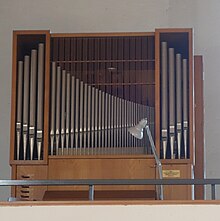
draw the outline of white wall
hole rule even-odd
[[[0,207],[0,214],[4,221],[10,221],[14,220],[19,221],[37,221],[41,220],[44,221],[49,220],[58,221],[63,220],[98,221],[110,221],[115,220],[132,221],[136,220],[141,221],[151,220],[158,221],[164,220],[162,221],[189,221],[193,220],[206,221],[211,219],[213,221],[219,221],[219,211],[220,205],[104,205],[106,206],[97,205],[81,206],[83,205],[74,206],[69,205],[65,206],[18,206]]]
[[[195,27],[195,52],[204,55],[205,65],[205,121],[207,152],[207,173],[208,177],[220,177],[220,171],[217,166],[220,159],[220,148],[218,148],[218,138],[220,134],[220,117],[218,109],[220,109],[220,101],[216,98],[220,91],[219,83],[220,78],[219,73],[219,65],[220,41],[218,28],[220,1],[216,0],[210,1],[206,0],[116,0],[49,0],[1,0],[0,3],[0,95],[0,179],[10,178],[10,169],[8,165],[9,153],[10,123],[11,69],[12,31],[16,29],[48,29],[54,32],[104,32],[127,31],[153,31],[158,27]],[[6,198],[8,193],[6,188],[0,188],[0,198]]]

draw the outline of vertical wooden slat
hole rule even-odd
[[[160,34],[159,30],[156,30],[155,35],[155,125],[157,125],[155,132],[155,145],[158,153],[162,153],[162,151],[160,151],[160,144],[161,140],[160,135]]]
[[[128,101],[129,99],[130,101],[130,95],[129,86],[127,85],[130,81],[129,70],[129,61],[128,63],[129,57],[129,39],[130,38],[126,37],[124,39],[124,53],[123,51],[124,59],[124,82],[126,85],[124,87],[124,99]]]
[[[203,57],[201,56],[194,56],[194,72],[195,84],[194,82],[195,88],[195,165],[194,170],[196,179],[204,179],[205,164],[205,160],[204,155],[205,155],[204,142],[204,91],[203,68]],[[196,185],[195,188],[195,199],[198,200],[204,200],[205,189],[203,185],[201,186]]]
[[[154,55],[155,52],[153,51],[155,50],[154,47],[155,43],[154,41],[154,37],[148,37],[149,41],[148,39],[148,60],[150,60],[146,63],[148,63],[148,70],[149,76],[148,80],[150,84],[149,87],[149,104],[151,107],[154,106],[155,98],[154,84],[155,76],[155,71],[154,62],[151,61],[153,61],[155,56]]]
[[[112,59],[112,43],[111,38],[106,38],[106,60],[108,61],[106,64],[106,80],[107,84],[110,84],[112,81],[112,71],[111,73],[112,63],[110,62],[109,61],[113,60]],[[106,85],[106,92],[110,94],[112,93],[112,87],[108,85],[107,87]]]
[[[105,84],[106,82],[105,83],[106,79],[106,62],[101,62],[100,65],[100,76],[99,80],[101,84]],[[106,58],[106,49],[105,38],[100,38],[100,60],[105,60]],[[106,88],[105,86],[101,86],[100,88],[103,92],[104,90],[105,92]]]
[[[141,78],[143,83],[148,83],[148,61],[147,63],[148,55],[148,39],[150,38],[146,37],[146,38],[144,37],[142,38],[141,47],[141,57],[144,62],[142,62],[141,67]],[[148,87],[147,85],[143,85],[141,86],[142,90],[141,104],[143,105],[147,105],[148,100],[147,98],[148,94],[147,91]]]
[[[94,53],[93,48],[93,40],[94,39],[90,38],[88,40],[88,61],[90,61],[88,65],[88,82],[89,84],[93,84],[94,82],[94,75],[93,77],[94,72],[93,71],[94,67],[93,62],[90,62],[94,59],[93,54]]]
[[[65,66],[65,70],[67,71],[67,74],[70,70],[70,63],[67,61],[70,61],[70,48],[71,50],[70,45],[70,38],[65,38],[64,41],[64,45],[65,49],[64,53],[65,53],[64,57],[66,62],[64,68]]]
[[[146,82],[142,82],[142,72],[141,68],[142,66],[142,62],[140,61],[136,61],[136,65],[135,72],[137,85],[136,88],[136,102],[140,104],[141,103],[142,91],[142,86],[140,85],[137,84],[140,83],[138,84],[143,83],[144,83]],[[142,41],[142,37],[136,37],[136,46],[135,50],[136,50],[135,54],[135,58],[138,60],[141,60],[142,58],[141,54],[142,44],[141,46]]]
[[[100,82],[100,63],[96,61],[99,61],[100,52],[99,48],[99,44],[100,44],[99,38],[94,38],[94,58],[95,62],[94,69],[94,73],[96,81],[95,82],[99,84]]]
[[[62,69],[65,69],[65,66],[63,62],[65,59],[65,45],[64,38],[59,38],[59,46],[58,55],[59,59],[58,60],[62,63],[58,64],[60,65]]]
[[[115,84],[112,88],[112,93],[114,96],[118,96],[117,84],[118,82],[118,66],[117,62],[112,62],[112,66],[111,67],[113,68],[111,72],[111,74],[112,78],[111,83]],[[117,38],[112,38],[112,60],[114,61],[118,59],[118,50],[117,46],[118,46]]]
[[[155,55],[155,38],[152,36],[150,36],[150,46],[149,44],[150,52],[149,64],[151,76],[150,81],[150,93],[152,94],[150,102],[150,120],[149,122],[152,135],[155,141],[156,137],[155,136],[155,102],[155,65],[154,61]]]
[[[88,50],[87,52],[88,46],[88,38],[85,38],[81,41],[83,41],[82,48],[82,58],[83,62],[82,67],[82,79],[84,83],[87,83],[88,82],[87,78],[88,80],[87,66],[87,62],[84,62],[88,60]]]
[[[15,180],[17,177],[17,165],[12,165],[11,178],[13,180]],[[11,197],[16,197],[16,188],[17,187],[13,186],[11,188]]]
[[[189,29],[188,32],[188,37],[189,57],[188,61],[189,59],[189,137],[188,154],[187,158],[190,159],[192,159],[193,164],[194,162],[194,154],[193,154],[195,150],[194,147],[194,108],[194,95],[193,97],[194,92],[194,88],[193,84],[194,80],[193,69],[193,33],[192,29]]]
[[[78,63],[76,63],[76,77],[81,80],[82,80],[82,62],[81,64],[82,58],[82,38],[77,38],[76,41],[76,61],[77,59]]]
[[[129,65],[130,79],[130,83],[132,83],[132,85],[130,87],[130,98],[132,102],[135,102],[136,100],[136,86],[134,84],[136,81],[135,64],[135,48],[136,46],[135,37],[131,37],[129,43],[129,57],[130,61]]]
[[[11,126],[10,135],[11,133],[10,142],[10,163],[14,160],[15,152],[15,131],[16,113],[16,92],[17,74],[17,36],[16,32],[13,32],[13,48],[12,55],[13,53],[12,62],[12,79],[11,98]]]
[[[119,62],[118,65],[118,83],[121,84],[123,83],[124,68],[123,55],[124,57],[123,52],[123,46],[124,48],[123,42],[123,38],[119,37],[121,38],[118,38],[118,60],[122,60],[122,62]],[[123,97],[124,86],[120,85],[118,88],[118,95],[120,98],[124,98]]]
[[[71,38],[71,44],[70,48],[71,46],[71,50],[70,54],[71,53],[70,57],[71,61],[75,61],[76,59],[76,38]],[[75,76],[75,66],[76,68],[75,62],[71,62],[71,65],[70,70],[71,74]]]
[[[58,55],[59,47],[59,38],[53,38],[52,41],[52,59],[53,61],[57,61],[59,59]]]
[[[51,40],[49,30],[46,34],[45,54],[45,71],[44,96],[44,116],[43,120],[44,124],[44,130],[43,135],[44,133],[43,142],[43,159],[46,164],[48,161],[48,156],[49,132],[49,116],[48,114],[49,112],[50,87],[50,38]]]

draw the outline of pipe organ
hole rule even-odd
[[[179,171],[177,178],[188,178],[192,177],[193,154],[193,87],[192,58],[192,29],[158,29],[154,32],[134,33],[54,34],[47,31],[14,31],[13,42],[12,104],[11,115],[11,150],[10,163],[12,167],[12,177],[16,179],[107,179],[132,179],[157,178],[155,164],[147,135],[141,140],[132,137],[128,132],[128,128],[135,125],[143,118],[147,118],[163,167],[165,176],[175,170]],[[13,188],[12,195],[22,199],[41,200],[45,191],[56,190],[76,190],[80,187],[28,187],[25,191],[21,188]],[[138,187],[127,186],[117,187],[97,187],[97,190],[128,190],[155,191],[155,187],[144,186]],[[175,199],[179,190],[185,192],[181,194],[186,198],[191,198],[191,187],[175,187],[174,195],[170,194],[170,189],[166,187],[166,199]]]

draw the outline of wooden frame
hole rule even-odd
[[[194,162],[194,139],[193,135],[194,127],[194,100],[193,96],[194,90],[193,61],[193,42],[192,38],[193,33],[192,29],[178,29],[156,29],[155,32],[131,32],[125,33],[121,32],[115,33],[51,33],[47,30],[27,31],[14,31],[13,36],[13,52],[12,75],[11,129],[10,162],[12,166],[13,178],[17,177],[18,172],[21,170],[25,177],[26,168],[30,171],[36,172],[38,179],[40,173],[38,169],[42,166],[41,170],[47,170],[43,178],[51,179],[60,178],[58,174],[56,178],[56,169],[59,170],[54,162],[59,162],[63,170],[63,162],[66,161],[66,174],[68,174],[68,178],[75,178],[74,174],[70,175],[72,166],[73,162],[84,162],[84,166],[89,170],[90,163],[97,162],[98,167],[100,160],[104,165],[104,162],[114,162],[122,159],[129,163],[135,161],[134,165],[138,164],[143,161],[145,162],[138,170],[142,170],[146,167],[144,165],[150,163],[154,171],[151,175],[154,179],[156,175],[155,164],[152,159],[152,155],[149,156],[145,154],[133,155],[126,154],[120,155],[104,155],[100,156],[96,155],[86,156],[77,155],[73,156],[63,155],[51,156],[49,150],[50,105],[50,99],[51,64],[55,56],[51,52],[54,46],[54,40],[57,41],[68,38],[103,38],[107,37],[111,38],[120,37],[149,37],[150,41],[146,43],[146,51],[147,56],[152,57],[152,64],[147,63],[144,68],[142,63],[137,65],[141,70],[145,68],[150,74],[144,78],[136,78],[135,74],[138,68],[135,69],[136,62],[140,62],[144,59],[137,60],[127,59],[122,60],[118,59],[118,55],[112,54],[110,59],[105,59],[109,62],[117,65],[121,62],[126,63],[121,70],[128,71],[130,67],[132,70],[132,79],[135,79],[134,83],[140,85],[144,84],[142,81],[150,82],[152,87],[147,89],[147,94],[149,94],[149,104],[155,107],[155,140],[157,153],[160,153],[160,92],[160,45],[161,35],[166,33],[172,36],[177,33],[182,34],[186,34],[188,39],[187,45],[189,65],[189,117],[190,121],[189,126],[190,133],[189,134],[190,157],[187,159],[165,159],[161,160],[165,168],[181,168],[187,176],[183,178],[191,178],[192,174],[189,170]],[[44,133],[43,160],[16,160],[14,148],[15,146],[15,132],[16,110],[16,91],[18,51],[18,37],[22,35],[31,36],[43,35],[45,38],[45,77],[44,100]],[[135,87],[130,81],[121,83],[110,82],[110,86],[115,85],[124,86],[130,83],[129,87]],[[128,56],[133,53],[140,53],[140,49],[135,46],[131,49],[127,48]],[[70,52],[66,54],[62,52],[63,61],[56,58],[61,63],[71,57]],[[91,61],[86,57],[82,59],[81,63],[86,66]],[[188,200],[192,197],[189,189],[185,190]],[[97,68],[101,68],[100,63],[95,59],[91,62],[96,63]],[[130,174],[129,178],[137,178],[134,171]],[[103,178],[99,175],[105,172],[100,170],[96,178]],[[169,193],[169,198],[173,199],[177,197]],[[94,52],[94,57],[98,57],[98,52]],[[72,57],[70,62],[79,62],[78,60],[74,61]],[[15,189],[13,189],[13,195],[17,195]],[[99,86],[101,87],[105,84],[101,82]],[[59,45],[59,47],[64,51],[66,50]],[[97,50],[98,45],[93,45]],[[110,45],[109,47],[118,47]],[[79,73],[83,67],[80,67]],[[124,174],[129,173],[127,170]],[[144,46],[140,44],[140,48]],[[43,194],[39,192],[35,194]],[[176,40],[181,42],[181,39]],[[143,101],[147,96],[146,94]],[[137,98],[141,100],[143,98]],[[143,178],[149,178],[148,176]]]
[[[47,114],[49,110],[48,101],[49,93],[49,89],[50,81],[49,83],[50,61],[50,31],[40,30],[33,30],[29,31],[25,30],[23,31],[14,31],[13,34],[13,50],[12,71],[12,85],[11,106],[11,127],[10,131],[11,135],[10,140],[10,149],[11,147],[10,156],[10,164],[43,164],[47,164],[47,160],[48,150],[46,141],[45,139],[44,146],[43,145],[44,151],[43,160],[28,162],[30,161],[15,160],[14,158],[15,136],[15,131],[16,109],[16,93],[17,71],[17,60],[18,60],[17,56],[18,52],[17,53],[18,47],[17,43],[18,41],[18,36],[24,35],[28,36],[43,35],[45,36],[45,45],[46,43],[45,52],[45,85],[48,85],[45,89],[44,98],[44,138],[48,138],[48,116]]]
[[[155,34],[155,85],[156,83],[155,91],[156,97],[155,102],[155,108],[156,110],[155,117],[156,115],[155,124],[158,125],[156,132],[156,136],[157,138],[155,142],[158,153],[160,152],[160,128],[160,95],[160,80],[161,82],[160,75],[160,42],[161,34],[170,34],[170,35],[178,33],[186,33],[188,37],[188,50],[189,68],[188,66],[189,74],[189,124],[189,128],[190,132],[189,135],[190,155],[190,159],[181,159],[180,161],[184,163],[185,162],[194,163],[194,137],[193,133],[194,129],[194,96],[192,96],[194,93],[194,85],[193,64],[193,31],[192,29],[172,28],[174,29],[156,29]],[[170,161],[167,158],[166,160],[161,160],[165,163]],[[172,158],[172,162],[178,162],[178,160]]]
[[[205,161],[204,134],[204,99],[203,84],[204,79],[203,72],[203,57],[198,55],[194,57],[194,61],[195,85],[195,163],[195,178],[200,179],[204,179],[205,177]],[[203,186],[195,186],[195,199],[198,200],[204,200],[205,196],[205,187]]]

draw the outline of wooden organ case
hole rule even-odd
[[[193,130],[193,74],[192,29],[156,29],[156,32],[134,33],[56,34],[52,34],[48,31],[14,31],[13,36],[12,106],[11,111],[11,148],[10,163],[12,167],[12,179],[142,179],[146,178],[153,179],[157,177],[155,163],[147,136],[140,140],[134,138],[127,132],[128,128],[136,124],[143,118],[147,118],[156,146],[157,151],[162,163],[164,179],[171,178],[191,178],[194,161]],[[45,192],[60,191],[88,191],[87,187],[71,186],[36,187],[23,186],[12,188],[12,196],[26,200],[42,200]],[[112,194],[118,192],[133,192],[137,197],[138,191],[148,198],[155,198],[155,186],[97,186],[94,191]],[[188,186],[165,186],[164,191],[165,199],[192,199],[192,188]]]

